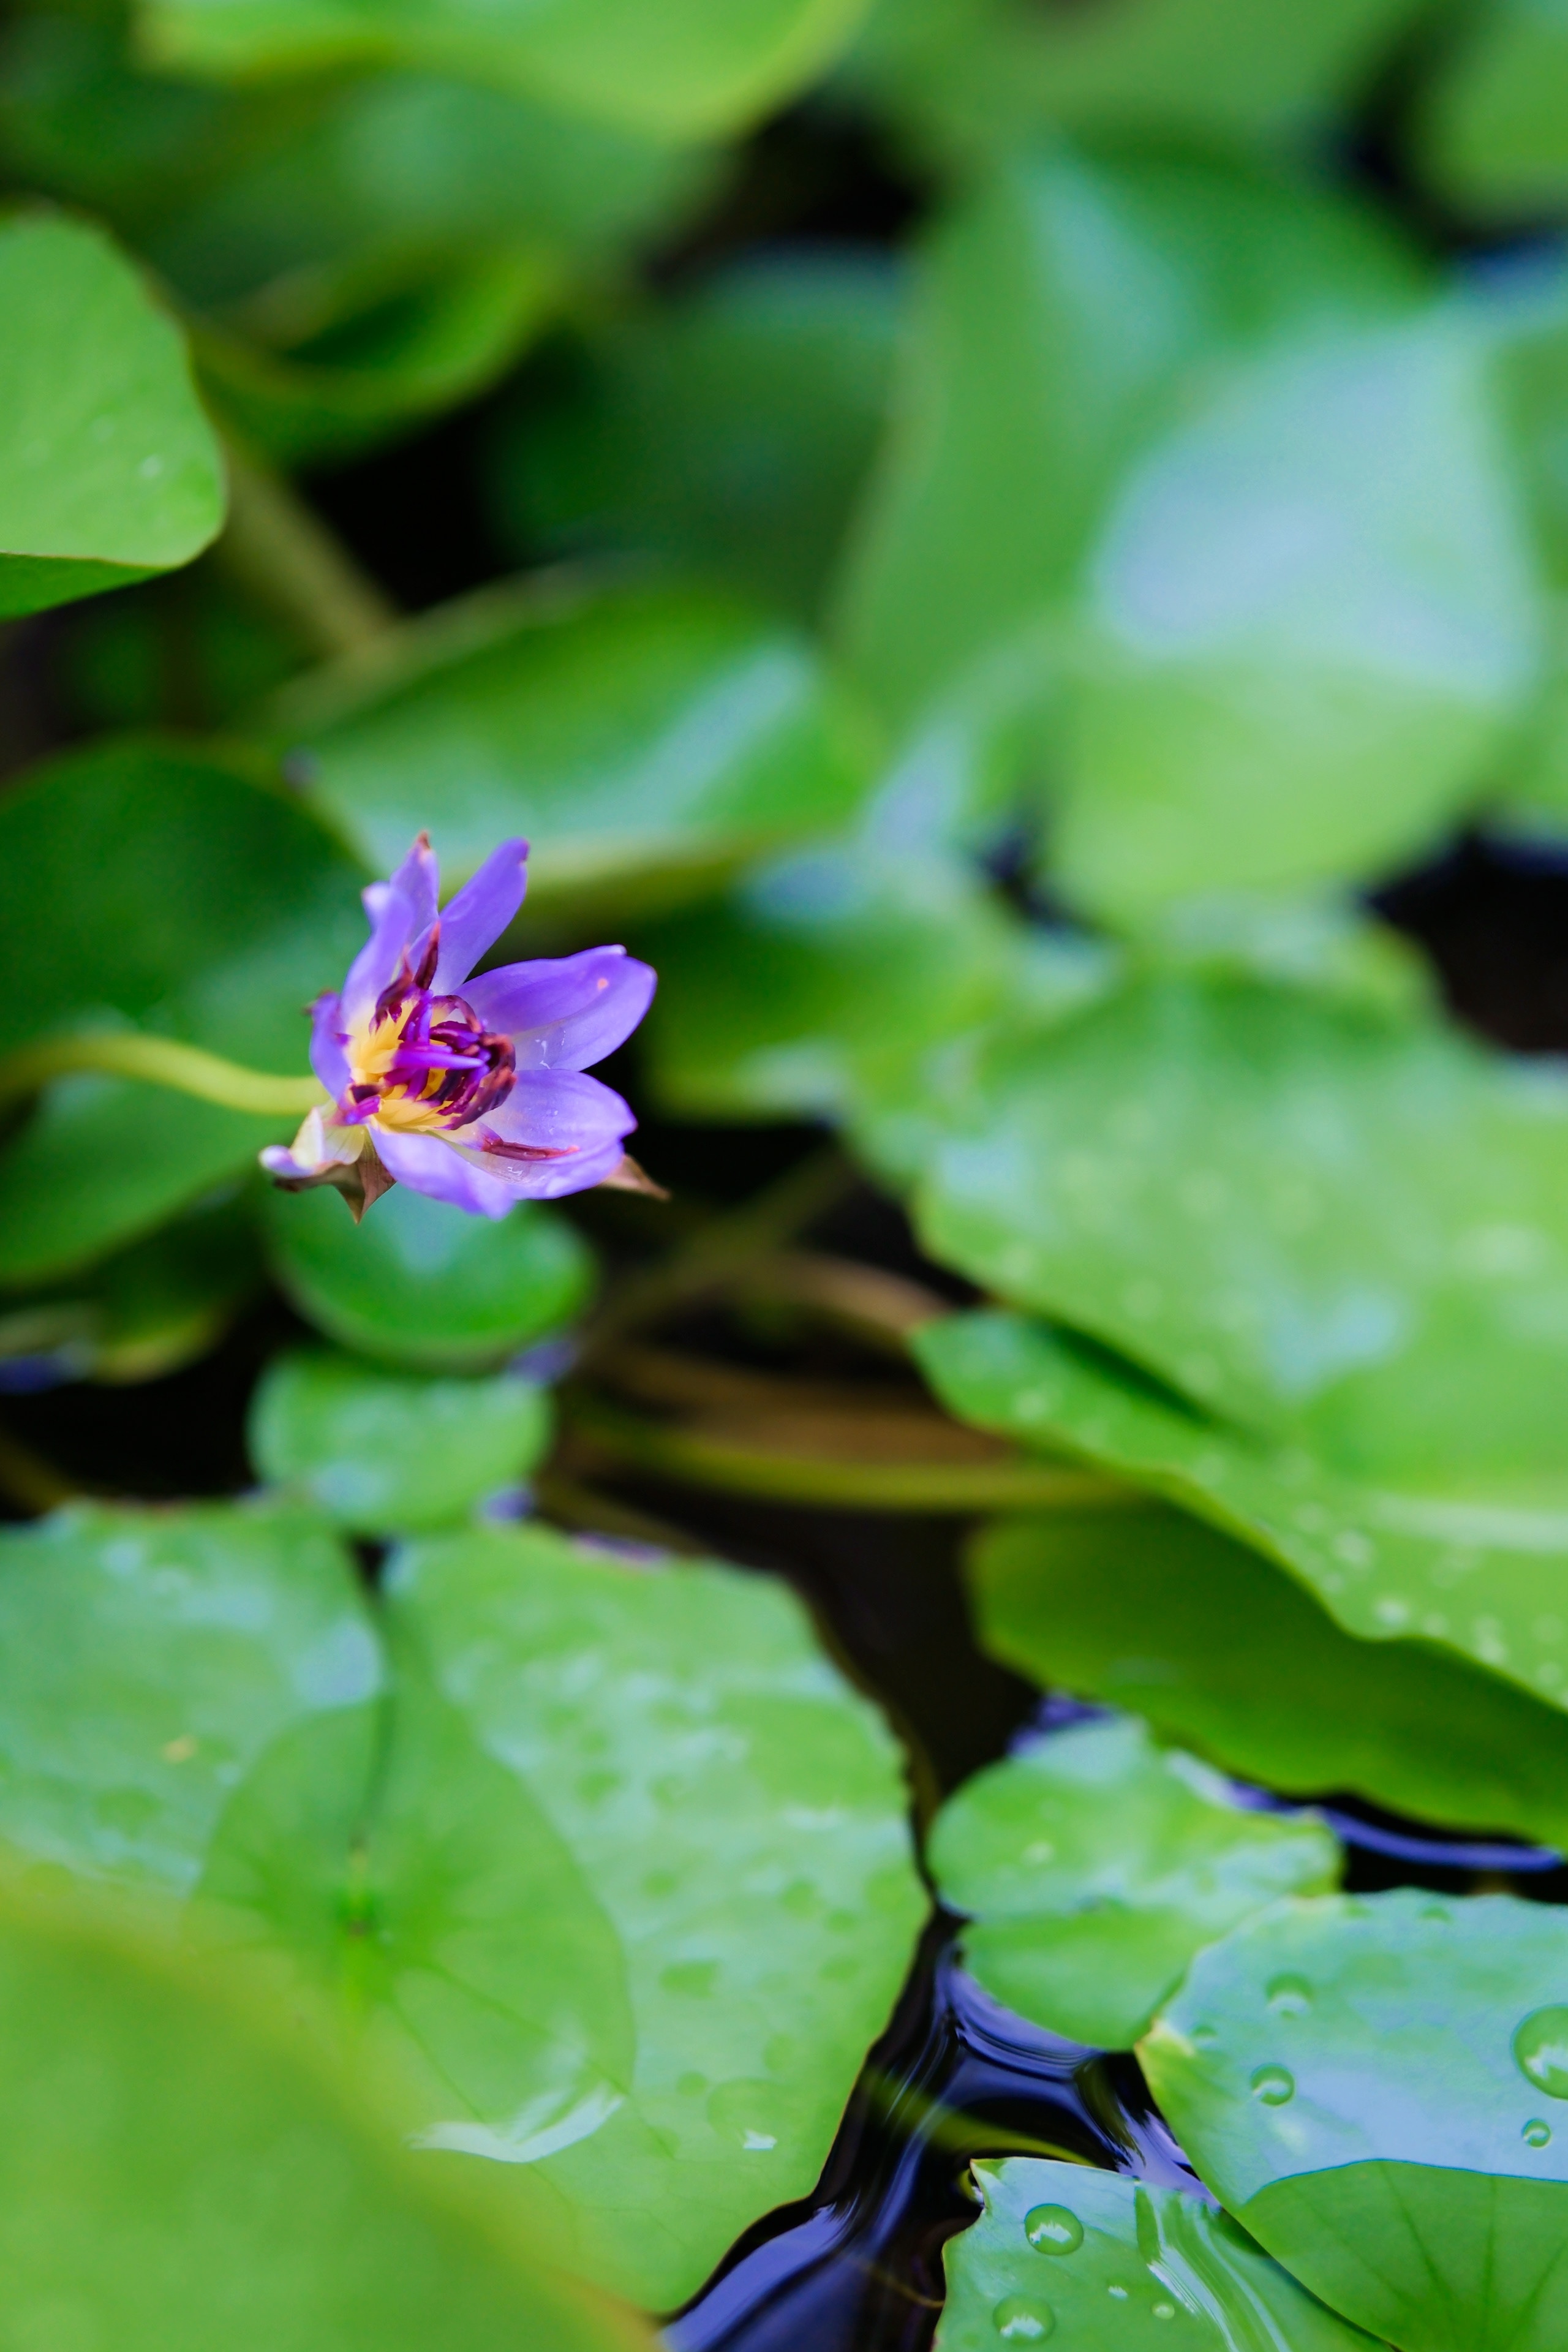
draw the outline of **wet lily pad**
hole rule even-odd
[[[504,2200],[517,2225],[547,2227],[556,2260],[661,2309],[692,2294],[740,2229],[815,2182],[867,2047],[887,2020],[924,1908],[893,1738],[822,1656],[799,1606],[774,1583],[716,1566],[626,1566],[539,1528],[479,1530],[425,1540],[398,1556],[376,1617],[354,1595],[348,1561],[320,1519],[219,1507],[202,1513],[123,1511],[0,1538],[12,1612],[0,1660],[0,1836],[72,1871],[197,1888],[223,1937],[327,2002],[363,2064],[395,2085],[402,2124],[459,2196]],[[377,1697],[384,1650],[394,1662],[390,1694]]]
[[[154,306],[135,269],[99,230],[61,217],[22,214],[0,223],[0,309],[9,322],[0,368],[0,409],[7,422],[0,468],[0,616],[40,609],[187,563],[215,537],[224,519],[225,492],[219,448],[195,394],[183,341],[173,321]]]
[[[994,2352],[997,2342],[1029,2344],[1054,2338],[1079,2352],[1156,2352],[1167,2346],[1189,2352],[1373,2352],[1370,2338],[1310,2296],[1231,2219],[1188,2194],[1074,2165],[1021,2158],[972,2168],[984,2205],[980,2219],[944,2247],[949,2299],[936,2335],[937,2352]]]
[[[1568,1850],[1568,1720],[1559,1710],[1426,1643],[1360,1641],[1346,1633],[1290,1575],[1205,1522],[1172,1509],[1150,1507],[1037,1517],[994,1524],[975,1543],[967,1566],[982,1647],[1040,1684],[1141,1712],[1168,1737],[1190,1743],[1226,1769],[1294,1794],[1351,1793],[1441,1828],[1512,1833]]]
[[[580,2295],[552,2275],[549,2257],[463,2214],[428,2168],[390,2145],[383,2122],[313,2060],[293,2017],[277,2014],[253,1988],[219,1988],[211,1966],[185,1963],[138,1935],[135,1922],[100,1909],[20,1902],[11,1894],[0,1916],[0,2240],[10,2326],[28,2343],[114,2343],[127,2352],[197,2352],[219,2340],[237,2352],[300,2352],[358,2339],[400,2352],[447,2340],[478,2352],[631,2352],[650,2341],[633,2316]]]
[[[1551,2352],[1568,2330],[1568,2126],[1567,1912],[1500,1895],[1454,1901],[1405,1889],[1384,1896],[1287,1901],[1196,1958],[1184,1986],[1140,2046],[1152,2087],[1190,2156],[1229,2210],[1313,2292],[1404,2352],[1447,2352],[1458,2342],[1482,2352]]]
[[[1068,2038],[1103,2048],[1130,2048],[1184,1974],[1194,1952],[1284,1893],[1318,1893],[1336,1883],[1340,1853],[1333,1835],[1313,1817],[1270,1814],[1239,1806],[1218,1774],[1183,1751],[1158,1748],[1138,1719],[1124,1717],[1066,1728],[973,1776],[945,1803],[930,1833],[927,1857],[942,1903],[971,1918],[962,1938],[965,1964],[986,1990],[1009,2008]]]
[[[247,1425],[248,1449],[264,1477],[311,1501],[337,1526],[365,1534],[423,1530],[461,1522],[486,1500],[520,1486],[550,1442],[551,1414],[546,1391],[513,1374],[485,1379],[439,1379],[395,1372],[334,1351],[301,1350],[275,1357],[253,1397]]]
[[[488,1370],[570,1321],[585,1303],[595,1279],[592,1253],[565,1217],[542,1203],[521,1203],[501,1222],[455,1215],[444,1205],[401,1186],[385,1194],[357,1227],[328,1191],[267,1194],[264,1227],[274,1275],[301,1313],[343,1347],[381,1360],[427,1371],[470,1372]]]
[[[1371,1642],[1415,1641],[1455,1652],[1559,1707],[1568,1703],[1561,1585],[1568,1552],[1568,1510],[1502,1493],[1494,1499],[1356,1482],[1337,1475],[1302,1445],[1269,1446],[1142,1381],[1137,1371],[1024,1317],[981,1313],[935,1323],[916,1336],[915,1349],[945,1402],[979,1425],[1091,1462],[1195,1514],[1286,1568],[1347,1633]]]
[[[701,894],[744,860],[800,836],[833,829],[852,814],[866,781],[861,736],[804,637],[712,592],[670,586],[525,587],[484,593],[381,641],[372,654],[290,688],[268,717],[268,734],[310,803],[378,873],[391,868],[418,829],[428,826],[449,883],[460,880],[509,833],[530,839],[530,911],[644,908]]]

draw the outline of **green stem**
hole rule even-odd
[[[169,1039],[130,1031],[57,1036],[21,1048],[0,1060],[0,1103],[29,1096],[59,1076],[86,1072],[121,1076],[167,1087],[235,1110],[299,1118],[328,1099],[315,1078],[258,1073],[205,1050]]]
[[[308,656],[326,660],[358,652],[395,624],[397,609],[286,479],[262,465],[231,441],[228,445],[229,507],[227,521],[213,559],[244,593],[273,616]]]
[[[1087,1471],[1023,1456],[992,1462],[861,1462],[785,1454],[618,1412],[596,1404],[577,1406],[570,1425],[596,1449],[625,1465],[679,1483],[812,1507],[872,1511],[965,1514],[1005,1509],[1126,1509],[1148,1501],[1139,1491]]]

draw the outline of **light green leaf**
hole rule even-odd
[[[315,807],[377,872],[391,869],[418,829],[428,825],[450,882],[474,869],[501,836],[519,832],[531,840],[531,906],[549,911],[656,907],[701,893],[764,849],[837,826],[853,813],[866,781],[863,740],[808,645],[790,630],[697,588],[525,586],[488,592],[384,639],[371,654],[292,688],[268,713],[268,731]]]
[[[930,1834],[927,1857],[942,1903],[973,1921],[962,1935],[964,1963],[994,1998],[1051,2031],[1101,2048],[1130,2048],[1184,1975],[1194,1952],[1282,1894],[1320,1892],[1336,1883],[1340,1853],[1334,1837],[1313,1817],[1267,1813],[1237,1805],[1222,1778],[1187,1754],[1156,1748],[1142,1722],[1125,1717],[1071,1726],[975,1774],[942,1806]]]
[[[0,223],[0,310],[9,321],[0,364],[0,412],[7,421],[0,461],[0,614],[24,614],[188,562],[216,536],[224,517],[225,494],[218,446],[195,399],[181,340],[173,323],[154,308],[133,269],[98,230],[65,219],[23,214]]]
[[[1509,1494],[1463,1498],[1415,1486],[1393,1490],[1337,1475],[1303,1446],[1270,1447],[1194,1412],[1095,1351],[1018,1317],[982,1313],[948,1318],[916,1334],[913,1348],[946,1404],[984,1427],[1096,1464],[1200,1517],[1286,1568],[1347,1633],[1369,1642],[1427,1642],[1489,1669],[1557,1707],[1568,1705],[1562,1591],[1568,1550],[1568,1509]]]
[[[1500,1895],[1460,1902],[1407,1889],[1383,1896],[1284,1902],[1198,1957],[1182,1990],[1140,2046],[1153,2095],[1207,2183],[1270,2252],[1333,2307],[1408,2352],[1554,2352],[1568,2326],[1568,2274],[1562,2221],[1568,2209],[1568,2135],[1560,2101],[1568,2095],[1568,2012],[1560,2005],[1568,1959],[1568,1914]]]
[[[972,2227],[948,2241],[943,2252],[949,2298],[935,2337],[937,2352],[994,2352],[998,2341],[1036,2343],[1057,2334],[1077,2352],[1373,2352],[1372,2340],[1306,2294],[1227,2214],[1213,2211],[1188,2193],[1068,2164],[1026,2158],[972,2168],[985,2209]]]
[[[468,1517],[481,1502],[521,1483],[549,1444],[551,1415],[546,1391],[510,1373],[479,1380],[435,1379],[389,1371],[345,1355],[315,1349],[275,1357],[252,1399],[247,1426],[248,1449],[263,1476],[308,1498],[336,1525],[368,1535],[439,1528]]]
[[[535,394],[500,444],[496,486],[521,558],[539,549],[649,551],[670,562],[720,573],[742,588],[808,617],[816,606],[883,417],[899,317],[899,278],[882,257],[866,251],[803,248],[731,266],[679,299],[619,322],[572,357],[557,400],[542,414]]]
[[[1045,1516],[993,1525],[973,1549],[968,1570],[982,1648],[1037,1683],[1141,1711],[1167,1736],[1192,1743],[1229,1771],[1298,1795],[1352,1792],[1393,1811],[1446,1827],[1515,1833],[1568,1850],[1568,1718],[1510,1685],[1423,1642],[1367,1642],[1348,1635],[1291,1576],[1202,1521],[1171,1510],[1147,1507]]]
[[[358,1227],[326,1188],[292,1195],[273,1190],[266,1196],[264,1226],[275,1276],[300,1311],[342,1346],[376,1359],[433,1373],[487,1370],[569,1321],[585,1304],[595,1278],[592,1254],[564,1216],[539,1203],[520,1203],[500,1223],[456,1214],[447,1206],[400,1185],[383,1197]]]
[[[339,2083],[311,2063],[296,2023],[257,1997],[218,1990],[211,1966],[184,1963],[111,1916],[18,1905],[13,1896],[0,1923],[0,2250],[6,2280],[7,2326],[18,2345],[114,2344],[128,2352],[320,2352],[357,2340],[404,2352],[441,2341],[476,2352],[630,2352],[649,2341],[636,2322],[556,2283],[536,2253],[458,2210],[428,2168],[390,2146],[374,2114],[348,2102]]]
[[[1568,11],[1559,0],[1489,0],[1489,5],[1456,21],[1436,72],[1418,93],[1412,142],[1416,163],[1450,204],[1486,219],[1531,221],[1568,201]]]
[[[300,1011],[321,989],[337,985],[364,935],[354,866],[307,812],[259,785],[245,769],[171,745],[135,740],[103,743],[46,766],[8,793],[0,810],[0,919],[15,961],[7,1030],[14,1045],[58,1029],[137,1026],[184,1039],[265,1071],[304,1071],[309,1031]],[[248,1164],[260,1145],[286,1135],[289,1122],[227,1110],[131,1081],[82,1077],[58,1082],[0,1160],[0,1284],[46,1281],[144,1233]]]
[[[1055,149],[997,169],[940,219],[920,269],[890,446],[844,584],[844,635],[854,664],[889,713],[906,722],[973,662],[993,653],[1047,607],[1065,616],[1076,607],[1110,501],[1131,459],[1179,420],[1186,424],[1227,381],[1223,363],[1271,342],[1332,340],[1405,315],[1420,287],[1408,259],[1369,215],[1245,169],[1148,157],[1116,163]],[[1049,656],[1040,661],[1037,695],[1051,687]]]
[[[225,1803],[269,1744],[315,1717],[357,1706],[374,1696],[381,1680],[380,1649],[347,1556],[316,1515],[294,1508],[218,1506],[166,1511],[82,1506],[0,1538],[0,1837],[20,1853],[89,1874],[138,1881],[184,1895],[195,1884]]]
[[[1121,483],[1098,535],[1068,705],[1068,776],[1053,853],[1061,887],[1093,910],[1136,922],[1164,900],[1195,889],[1377,873],[1431,843],[1477,790],[1534,684],[1542,645],[1537,586],[1490,399],[1485,343],[1471,320],[1452,316],[1304,341],[1247,367],[1191,423],[1163,438]],[[1437,515],[1428,495],[1435,478],[1446,484]]]
[[[1079,1327],[1237,1423],[1307,1440],[1331,1473],[1436,1496],[1549,1499],[1562,1456],[1555,1391],[1568,1351],[1568,1089],[1555,1070],[1505,1063],[1433,1022],[1393,1018],[1295,991],[1152,977],[1066,1025],[1002,1035],[955,1108],[917,1198],[917,1223],[931,1253],[1011,1300]]]
[[[544,5],[484,9],[470,0],[422,0],[416,7],[373,12],[342,0],[151,0],[142,18],[144,45],[154,62],[193,73],[227,78],[352,65],[407,65],[512,87],[593,119],[673,138],[714,135],[751,121],[815,77],[849,35],[865,0],[675,0],[652,18],[637,0],[548,0]]]

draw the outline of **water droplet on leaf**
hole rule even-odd
[[[1525,2018],[1514,2033],[1512,2047],[1515,2062],[1528,2079],[1551,2097],[1568,2099],[1568,2005],[1554,2005],[1542,2008]]]
[[[1532,2118],[1524,2125],[1521,2136],[1526,2144],[1533,2147],[1546,2147],[1552,2139],[1552,2128],[1543,2119]]]
[[[1266,1996],[1270,2010],[1280,2016],[1299,2016],[1306,2013],[1311,2007],[1312,1995],[1310,1984],[1300,1975],[1286,1974],[1275,1978],[1268,1984]]]
[[[1255,2098],[1268,2106],[1279,2106],[1288,2103],[1293,2097],[1296,2086],[1293,2076],[1285,2067],[1268,2063],[1255,2070],[1250,2078],[1250,2088]]]
[[[1055,2316],[1049,2306],[1037,2300],[1021,2296],[1010,2296],[996,2305],[993,2315],[994,2325],[998,2334],[1006,2340],[1031,2343],[1042,2341],[1055,2331]]]
[[[1059,2255],[1070,2253],[1081,2245],[1084,2233],[1080,2220],[1068,2209],[1059,2204],[1042,2204],[1032,2209],[1026,2217],[1025,2232],[1029,2243],[1042,2252]]]

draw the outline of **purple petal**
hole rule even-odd
[[[459,989],[479,958],[510,924],[522,902],[526,887],[527,843],[519,837],[501,842],[468,882],[457,892],[441,915],[440,951],[433,985],[437,994]]]
[[[394,976],[404,949],[435,919],[439,866],[423,833],[387,884],[371,886],[363,895],[372,927],[371,937],[350,969],[342,992],[343,1025],[353,1030],[369,1020],[376,1001]]]
[[[594,1150],[561,1160],[495,1163],[498,1179],[505,1185],[510,1198],[542,1201],[560,1198],[595,1186],[615,1171],[625,1155],[619,1139]],[[465,1159],[479,1158],[465,1152]]]
[[[377,1125],[374,1132],[377,1150],[389,1173],[411,1189],[468,1212],[499,1218],[507,1214],[518,1197],[517,1192],[435,1135],[399,1133]]]
[[[316,1077],[335,1101],[350,1084],[351,1070],[339,1038],[343,1024],[342,998],[330,992],[318,998],[311,1008],[311,1030],[310,1058]]]
[[[500,1106],[452,1136],[466,1160],[507,1184],[514,1197],[552,1198],[585,1189],[602,1181],[622,1158],[622,1139],[637,1126],[634,1116],[621,1097],[598,1081],[576,1072],[536,1070],[520,1073],[512,1092]]]
[[[309,1165],[297,1161],[289,1148],[281,1146],[267,1146],[258,1152],[259,1163],[267,1172],[277,1177],[297,1181],[305,1181],[320,1172],[320,1165]]]
[[[608,1055],[628,1036],[645,1015],[658,982],[655,971],[617,947],[601,947],[563,959],[516,963],[476,979],[464,992],[485,1028],[511,1035],[519,1069],[580,1072]]]

